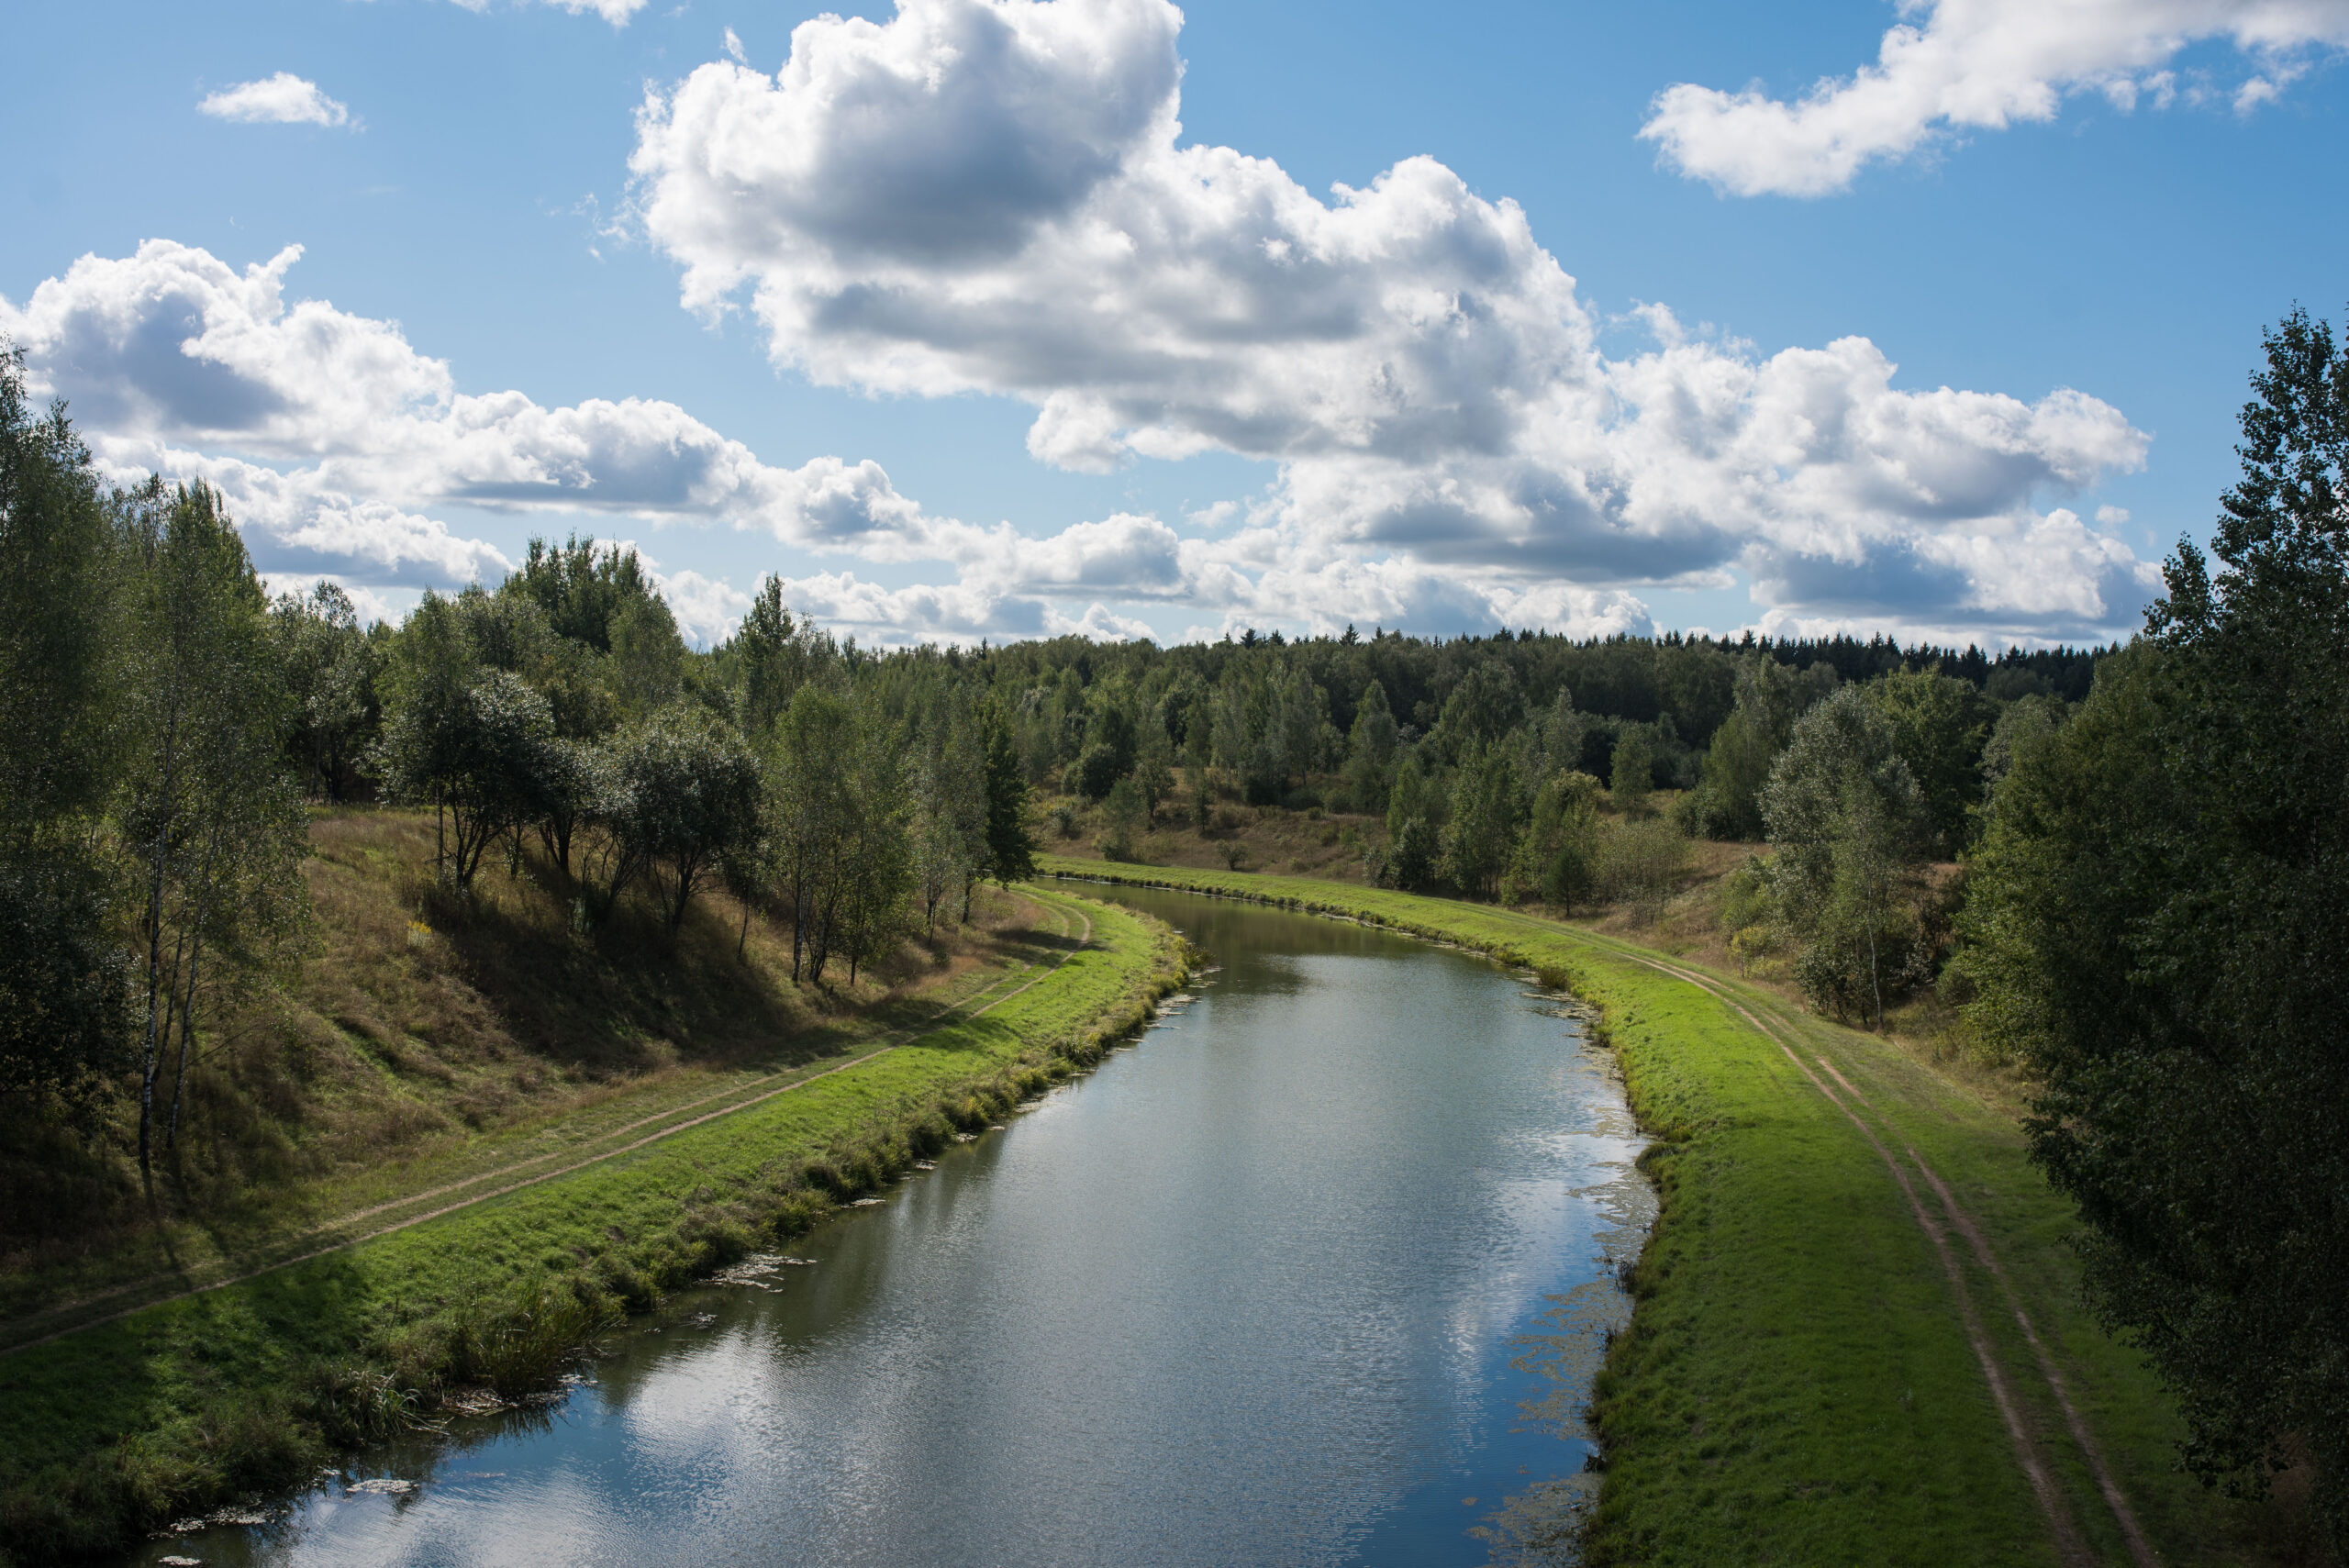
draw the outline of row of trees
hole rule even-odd
[[[0,684],[8,722],[0,726],[0,1092],[44,1096],[77,1115],[129,1084],[137,1100],[137,1150],[142,1172],[177,1138],[203,1011],[264,980],[300,952],[308,911],[298,864],[306,848],[306,815],[284,751],[297,721],[270,606],[216,494],[204,487],[108,489],[60,409],[40,417],[27,406],[19,361],[0,361]]]
[[[707,654],[691,651],[635,555],[584,540],[532,544],[522,567],[495,588],[427,595],[403,624],[362,627],[348,596],[330,584],[271,601],[217,492],[153,480],[127,492],[104,484],[62,409],[29,406],[19,360],[0,360],[0,1095],[83,1122],[126,1094],[135,1099],[141,1173],[176,1139],[209,1024],[250,992],[281,980],[309,945],[306,802],[384,798],[432,808],[436,895],[466,903],[485,868],[539,858],[590,934],[636,895],[674,932],[702,891],[721,881],[742,900],[740,944],[755,910],[791,926],[794,978],[820,983],[836,961],[857,972],[914,933],[966,916],[978,881],[1030,874],[1029,783],[981,663],[929,649],[879,658],[793,618],[768,581],[734,637]]]
[[[2144,637],[2103,666],[2076,717],[2010,734],[1974,867],[1955,966],[1976,994],[1966,1012],[1976,1029],[2039,1086],[2027,1129],[2034,1158],[2080,1207],[2089,1295],[2106,1322],[2143,1348],[2181,1398],[2192,1468],[2259,1491],[2272,1472],[2310,1458],[2335,1551],[2349,1556],[2349,1055],[2340,1028],[2349,1010],[2349,359],[2327,325],[2297,311],[2271,334],[2243,417],[2242,481],[2224,496],[2210,562],[2182,542]]]
[[[820,982],[835,957],[855,973],[919,925],[928,933],[943,913],[965,916],[977,881],[1027,875],[1033,844],[1023,821],[1028,785],[974,671],[929,651],[876,660],[791,617],[773,579],[764,584],[736,635],[707,656],[691,652],[634,554],[575,539],[559,549],[534,540],[523,567],[493,592],[475,585],[450,598],[429,594],[397,630],[355,637],[330,587],[279,606],[295,645],[344,650],[316,661],[315,709],[332,717],[328,738],[304,737],[312,756],[349,755],[360,783],[435,810],[437,877],[462,899],[488,862],[516,869],[533,846],[571,895],[581,929],[605,927],[631,888],[644,889],[674,932],[699,891],[721,882],[741,898],[744,935],[753,908],[770,908],[793,929],[793,977]]]
[[[2067,651],[2003,657],[1849,642],[1796,645],[1676,639],[1579,643],[1527,635],[1430,642],[1383,634],[1299,641],[1253,638],[1169,651],[1055,643],[991,651],[988,661],[1030,775],[1106,803],[1106,852],[1130,856],[1184,770],[1193,822],[1205,828],[1216,796],[1384,815],[1386,836],[1367,848],[1367,871],[1383,884],[1568,906],[1598,897],[1654,904],[1687,858],[1686,840],[1772,840],[1779,851],[1743,873],[1746,951],[1789,951],[1792,974],[1822,1009],[1882,1020],[1889,1000],[1934,978],[1950,941],[1950,880],[1929,868],[1964,857],[1988,820],[1990,789],[2024,740],[2062,724],[2094,661]],[[1011,693],[1005,684],[1041,650],[1072,655]],[[1374,664],[1431,695],[1412,701],[1407,720]],[[1613,705],[1601,707],[1553,677],[1576,667]],[[1676,791],[1666,820],[1650,811],[1657,789]],[[1658,700],[1688,704],[1689,721]]]

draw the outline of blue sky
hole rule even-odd
[[[12,16],[11,161],[0,243],[0,316],[42,390],[65,395],[111,467],[207,475],[227,489],[274,581],[332,574],[388,612],[573,528],[639,541],[705,636],[771,571],[818,617],[884,641],[1089,629],[1176,638],[1264,627],[1850,628],[2006,642],[2126,634],[2149,592],[2148,567],[2214,512],[2261,327],[2297,303],[2341,313],[2345,5],[2165,0],[1889,5],[1403,6],[931,0],[800,33],[811,9],[716,3],[561,5],[402,0],[180,6],[95,2]]]

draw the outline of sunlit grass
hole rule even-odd
[[[1964,1331],[1944,1270],[1879,1156],[1776,1045],[1721,999],[1642,962],[1653,951],[1619,935],[1484,906],[1302,878],[1052,859],[1046,871],[1212,892],[1380,924],[1480,949],[1565,985],[1599,1008],[1635,1111],[1654,1142],[1642,1162],[1664,1199],[1653,1239],[1631,1280],[1638,1306],[1593,1390],[1606,1466],[1586,1546],[1590,1563],[1990,1564],[2059,1561]],[[2287,1504],[2250,1508],[2209,1493],[2172,1466],[2181,1423],[2139,1357],[2104,1334],[2081,1307],[2071,1211],[2029,1164],[2008,1097],[1983,1094],[1961,1068],[1802,1013],[1774,993],[1709,970],[1712,980],[1813,1057],[1825,1055],[1865,1098],[1896,1149],[1917,1151],[1980,1223],[2145,1528],[2170,1563],[2311,1562],[2306,1520]],[[1967,1262],[1967,1285],[2090,1549],[2106,1561],[2127,1561],[2117,1528],[2065,1430],[1996,1281]]]
[[[1089,906],[1094,943],[986,1013],[925,1032],[885,1054],[607,1162],[243,1284],[171,1302],[0,1359],[0,1530],[27,1562],[111,1544],[172,1513],[295,1477],[332,1451],[467,1384],[515,1389],[540,1381],[613,1316],[815,1222],[842,1199],[885,1184],[922,1158],[1093,1061],[1178,980],[1181,963],[1171,934],[1125,911]]]

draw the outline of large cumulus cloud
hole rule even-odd
[[[790,579],[808,606],[874,636],[1005,637],[1086,629],[1129,634],[1140,628],[1131,606],[1178,603],[1235,624],[1252,619],[1408,618],[1410,606],[1444,608],[1448,624],[1486,624],[1520,602],[1501,584],[1414,599],[1387,578],[1310,576],[1263,549],[1264,529],[1224,542],[1180,533],[1155,517],[1121,513],[1041,538],[936,516],[897,491],[880,464],[819,455],[793,469],[772,465],[671,403],[631,398],[548,408],[518,392],[464,394],[443,361],[416,350],[396,324],[286,295],[298,246],[239,271],[198,248],[153,239],[127,258],[86,257],[36,288],[22,308],[0,299],[0,330],[23,349],[36,390],[67,396],[104,464],[123,480],[151,471],[217,484],[246,525],[258,563],[276,578],[324,573],[356,587],[449,586],[498,575],[512,563],[490,542],[464,537],[431,513],[449,505],[655,523],[716,521],[760,532],[796,550],[894,567],[947,569],[952,582],[887,588],[845,573]],[[669,582],[687,624],[712,637],[748,602],[740,586],[683,572]],[[1615,627],[1622,613],[1611,599],[1590,628]],[[1562,615],[1593,600],[1556,599]]]
[[[263,566],[391,589],[496,576],[506,558],[445,520],[459,508],[663,523],[718,521],[841,565],[790,580],[809,607],[875,634],[973,637],[1159,624],[1406,625],[1432,630],[1528,623],[1583,633],[1648,629],[1644,586],[1751,582],[1764,624],[1860,623],[1942,635],[2081,637],[2125,625],[2154,580],[2120,541],[2083,520],[2075,494],[2142,462],[2147,438],[2093,395],[1900,388],[1887,354],[1864,338],[1768,353],[1687,333],[1659,306],[1643,309],[1652,348],[1609,354],[1593,310],[1512,203],[1487,201],[1424,157],[1322,200],[1267,161],[1179,140],[1179,14],[1160,0],[908,0],[888,23],[824,17],[801,26],[779,73],[712,63],[645,103],[633,164],[642,228],[681,264],[685,302],[702,312],[749,311],[778,362],[825,384],[922,396],[978,390],[1030,405],[1030,450],[1050,464],[1094,470],[1216,450],[1272,462],[1274,484],[1201,523],[1121,512],[1041,538],[930,512],[871,461],[796,452],[785,467],[667,402],[625,397],[548,407],[518,391],[468,390],[395,323],[289,292],[299,248],[244,266],[161,239],[123,258],[85,257],[0,313],[39,388],[66,395],[107,465],[213,479],[232,495]],[[677,575],[696,626],[718,630],[746,585]]]
[[[1324,202],[1269,161],[1179,140],[1178,12],[1162,0],[905,0],[888,23],[822,17],[801,26],[778,73],[716,62],[647,97],[632,161],[640,222],[681,266],[685,303],[705,313],[748,307],[779,361],[827,384],[933,395],[971,390],[1013,395],[1037,409],[1027,443],[1038,459],[1080,471],[1214,450],[1276,462],[1280,477],[1247,530],[1202,552],[1251,573],[1259,604],[1302,562],[1367,584],[1364,567],[1440,576],[1490,609],[1551,590],[1715,581],[1739,566],[1779,619],[1845,614],[1917,628],[1967,626],[2015,635],[2065,635],[2125,621],[2153,580],[2143,562],[2054,502],[2143,459],[2147,439],[2109,404],[2068,389],[2038,397],[1895,387],[1895,364],[1863,338],[1768,355],[1689,338],[1660,309],[1653,351],[1609,358],[1575,285],[1512,202],[1483,200],[1439,161],[1415,157]]]
[[[794,469],[772,466],[671,403],[631,398],[547,408],[518,392],[460,393],[445,361],[417,352],[395,323],[351,314],[321,300],[287,301],[284,285],[300,247],[238,271],[199,248],[150,239],[128,258],[86,257],[36,288],[22,308],[0,299],[0,328],[23,351],[36,389],[65,396],[102,462],[123,477],[148,471],[209,479],[226,491],[253,534],[257,558],[270,569],[316,568],[364,583],[457,584],[509,564],[491,544],[460,537],[425,512],[438,503],[654,520],[723,518],[810,550],[846,550],[881,560],[915,560],[984,547],[988,536],[925,516],[877,464],[819,457]]]

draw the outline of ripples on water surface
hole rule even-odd
[[[459,1444],[366,1454],[346,1473],[414,1486],[357,1493],[331,1483],[263,1529],[212,1529],[149,1549],[218,1565],[810,1564],[1415,1564],[1537,1559],[1583,1482],[1576,1423],[1600,1335],[1623,1311],[1608,1263],[1636,1250],[1649,1195],[1630,1164],[1639,1147],[1606,1061],[1553,1004],[1486,962],[1364,929],[1179,894],[1109,894],[1174,922],[1220,963],[1188,1008],[992,1134],[790,1248],[811,1266],[777,1265],[750,1284],[689,1291],[614,1344],[564,1404],[456,1424]]]

